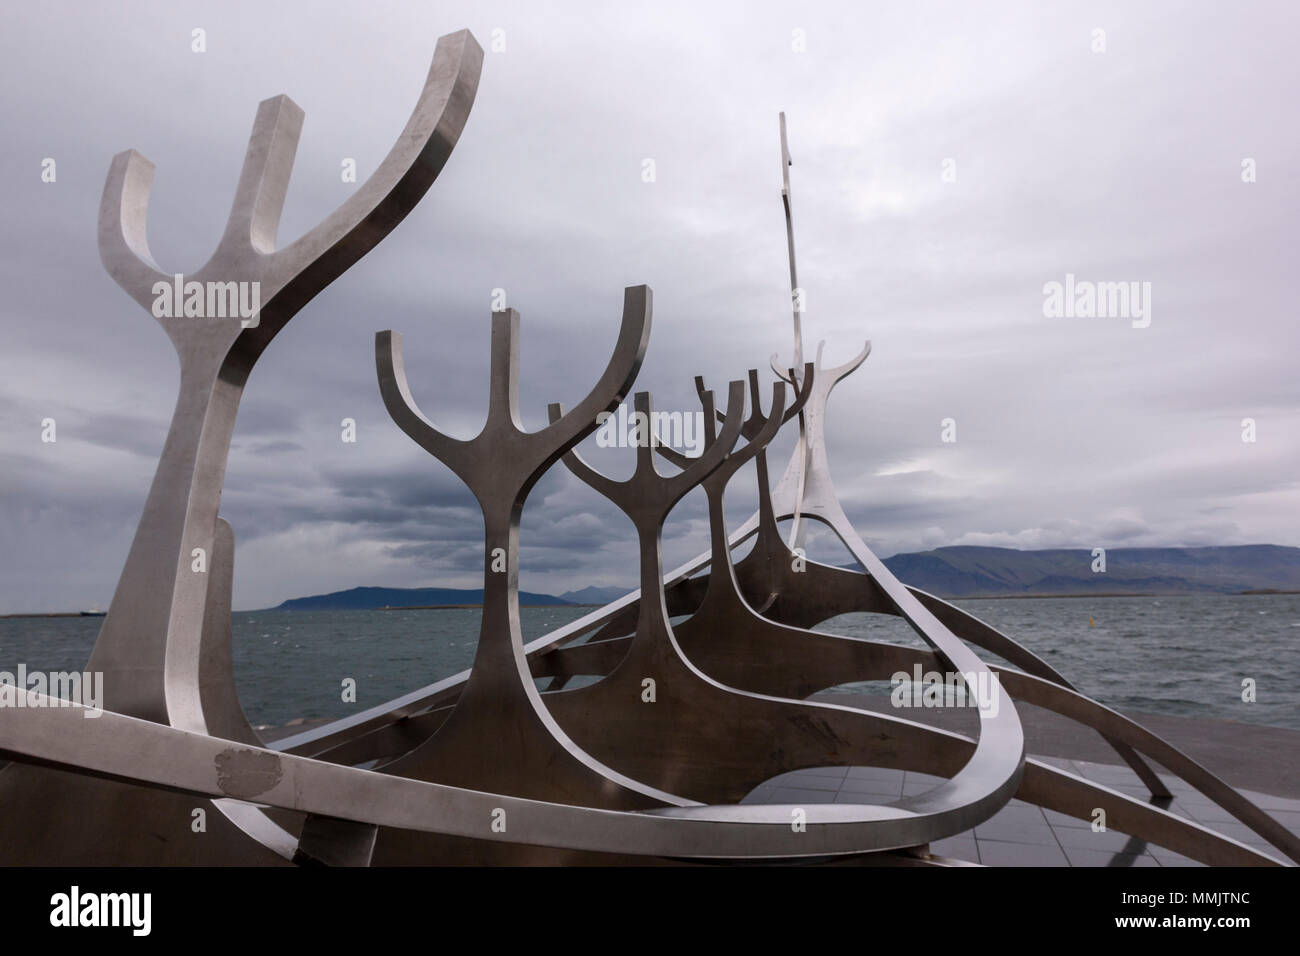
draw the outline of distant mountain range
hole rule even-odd
[[[902,582],[945,598],[1148,593],[1155,594],[1230,594],[1248,591],[1300,591],[1300,548],[1266,545],[1189,548],[1107,548],[1105,573],[1093,572],[1093,553],[1086,549],[1021,550],[986,547],[946,547],[924,552],[898,554],[883,561]],[[277,610],[342,610],[481,605],[482,589],[358,587],[345,591],[284,601]],[[589,587],[556,596],[520,591],[521,605],[555,606],[608,603],[629,592],[630,588]]]
[[[1300,548],[1265,545],[1188,548],[1106,548],[1104,573],[1094,573],[1092,551],[1083,549],[1021,550],[986,547],[946,547],[924,552],[894,555],[883,562],[902,582],[943,597],[970,597],[1050,594],[1153,593],[1157,594],[1234,593],[1250,590],[1300,591]]]
[[[562,600],[575,604],[586,604],[603,605],[611,602],[630,592],[633,588],[605,587],[590,586],[577,591],[568,591],[560,596]]]
[[[481,606],[483,595],[483,589],[417,588],[358,587],[349,590],[288,600],[279,605],[275,610],[369,610],[389,608]],[[522,605],[558,606],[573,603],[551,595],[520,592],[519,599]]]

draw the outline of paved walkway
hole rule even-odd
[[[1015,799],[990,820],[971,831],[930,844],[932,854],[992,866],[1203,866],[1184,856],[1115,831],[1094,832],[1090,823]],[[763,783],[741,802],[751,804],[884,803],[934,787],[941,777],[872,767],[822,767],[790,772]],[[1169,810],[1283,860],[1283,856],[1255,833],[1182,781],[1165,773],[1160,775],[1175,797]],[[1149,796],[1138,777],[1126,766],[1044,757],[1046,762],[1135,797]],[[1294,832],[1300,835],[1300,800],[1243,790],[1243,794]]]

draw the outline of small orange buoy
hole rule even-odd
[[[1090,615],[1089,620],[1089,626],[1091,627],[1095,626],[1094,623],[1093,619]]]

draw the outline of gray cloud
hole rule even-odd
[[[315,224],[356,188],[338,177],[343,156],[368,176],[403,125],[438,35],[468,25],[484,45],[502,28],[507,50],[487,55],[476,107],[459,146],[430,194],[395,233],[292,321],[253,371],[238,421],[221,509],[237,530],[236,607],[361,584],[475,586],[482,526],[472,496],[390,423],[374,382],[373,333],[402,330],[413,391],[444,430],[469,437],[483,421],[490,291],[500,286],[523,315],[521,393],[525,424],[540,428],[548,401],[576,402],[600,373],[616,332],[623,286],[645,282],[655,289],[655,330],[639,383],[662,409],[694,409],[693,374],[717,388],[791,348],[775,112],[788,111],[807,349],[824,337],[829,364],[846,360],[870,337],[873,356],[835,391],[827,426],[833,476],[850,517],[880,554],[947,544],[1072,547],[1300,541],[1300,436],[1292,275],[1298,216],[1293,6],[1266,2],[1227,12],[1214,3],[929,5],[659,4],[643,9],[478,3],[156,3],[123,8],[54,2],[7,12],[0,89],[6,221],[1,233],[0,396],[0,612],[108,605],[176,398],[177,360],[164,334],[104,274],[95,249],[95,212],[111,155],[134,146],[157,163],[149,241],[163,269],[191,270],[206,260],[222,229],[257,102],[285,91],[308,113],[280,235],[285,243]],[[523,587],[534,590],[635,583],[632,527],[607,503],[557,468],[535,488],[523,520]],[[1045,319],[1042,286],[1069,274],[1098,281],[1150,281],[1154,307],[1149,329],[1118,319]],[[686,558],[708,540],[697,494],[676,511],[665,533],[666,565]],[[754,503],[752,468],[729,491],[729,516],[741,521]],[[627,475],[631,458],[587,444],[582,452],[610,474]],[[208,53],[190,52],[190,29],[207,29]],[[58,420],[59,442],[40,443],[44,417]],[[958,442],[940,442],[940,420],[957,420]],[[1256,159],[1258,183],[1240,182],[1242,158]],[[340,442],[341,419],[357,421],[358,443]],[[40,182],[42,158],[57,159],[57,182]],[[1093,28],[1106,29],[1107,52],[1089,52]],[[783,434],[772,460],[779,471],[794,439]],[[1256,419],[1258,442],[1239,440],[1246,417]],[[655,159],[656,182],[641,182],[643,159]],[[805,30],[807,52],[791,51],[793,29]],[[943,160],[955,161],[956,182],[940,179]]]

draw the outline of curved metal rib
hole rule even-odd
[[[615,812],[494,794],[399,778],[254,747],[230,747],[229,742],[113,713],[84,722],[77,707],[14,710],[13,719],[0,722],[0,755],[53,767],[74,768],[80,773],[205,797],[235,796],[283,809],[389,828],[410,838],[423,833],[447,834],[495,843],[504,839],[491,826],[504,813],[510,842],[652,857],[728,860],[798,859],[872,852],[924,843],[915,815],[902,808],[855,805],[813,805],[803,808],[806,829],[791,828],[791,805],[686,807],[637,812]],[[1103,806],[1115,828],[1125,832],[1161,826],[1164,846],[1207,863],[1229,865],[1277,863],[1240,842],[1057,769],[1028,760],[1022,793],[1043,806],[1086,819],[1093,807]],[[947,764],[960,764],[973,750],[970,739],[915,725],[913,732]]]
[[[390,330],[377,332],[375,349],[377,376],[384,405],[396,424],[415,442],[454,471],[463,459],[463,446],[467,444],[438,430],[431,420],[421,411],[410,390],[404,361],[402,333]]]

